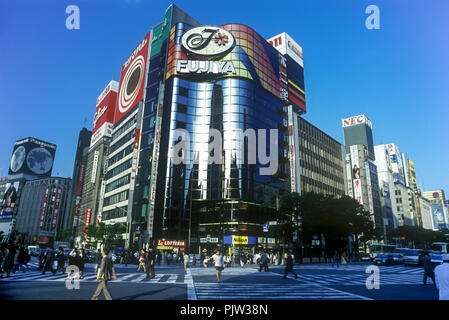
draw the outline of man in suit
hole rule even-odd
[[[54,248],[51,246],[47,249],[44,259],[45,260],[43,269],[42,274],[45,274],[47,270],[49,270],[53,273],[55,274],[56,273],[54,269],[53,271],[53,263],[55,259],[55,255]]]
[[[296,280],[298,277],[298,275],[294,272],[293,267],[293,263],[294,265],[293,259],[291,253],[291,251],[290,250],[287,254],[286,265],[284,272],[284,276],[283,279],[287,279],[287,275],[288,273],[292,273],[295,277]]]
[[[93,296],[92,295],[92,300],[97,300],[102,292],[104,293],[106,300],[113,300],[107,287],[107,282],[112,279],[116,280],[117,279],[114,267],[111,259],[108,255],[106,249],[103,249],[102,254],[102,258],[101,262],[100,267],[97,274],[97,279],[99,283],[97,288]]]
[[[155,275],[154,264],[156,256],[154,251],[152,247],[150,246],[146,255],[146,268],[147,280],[149,277],[149,272],[151,268],[151,278],[155,278]]]

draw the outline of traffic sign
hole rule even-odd
[[[269,227],[268,224],[264,224],[263,227],[263,232],[268,232]]]

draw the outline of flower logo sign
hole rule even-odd
[[[231,33],[221,28],[213,26],[202,26],[200,27],[192,28],[183,34],[181,41],[185,50],[193,54],[203,56],[220,56],[232,50],[235,40]]]
[[[229,40],[228,36],[220,32],[218,32],[217,34],[216,32],[214,39],[215,43],[219,46],[226,45],[229,41]]]

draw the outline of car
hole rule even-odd
[[[361,255],[360,260],[363,261],[371,261],[373,260],[372,255],[368,253],[365,253]]]
[[[424,251],[423,250],[415,249],[410,249],[405,253],[404,254],[404,259],[403,257],[404,263],[404,265],[408,265],[421,266],[423,262],[422,261],[423,253]]]

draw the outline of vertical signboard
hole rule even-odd
[[[87,208],[86,211],[84,225],[84,229],[83,233],[85,237],[86,235],[87,229],[90,223],[91,215],[91,208]]]
[[[123,65],[121,71],[118,97],[116,105],[117,105],[114,116],[114,124],[118,122],[121,118],[139,102],[143,99],[145,84],[144,85],[147,67],[148,53],[150,47],[151,33],[150,31],[133,52]]]
[[[63,188],[59,187],[57,189],[56,199],[53,212],[52,227],[52,229],[55,229],[57,224],[57,218],[59,213],[59,209],[61,197],[62,189]]]
[[[363,204],[362,191],[360,175],[360,168],[358,152],[359,152],[357,144],[350,147],[351,158],[352,164],[352,178],[353,182],[354,198],[361,204]]]
[[[91,179],[91,183],[93,183],[94,184],[96,180],[96,177],[98,165],[99,155],[99,151],[96,150],[94,153],[93,165],[92,170]]]
[[[49,187],[47,187],[45,193],[43,205],[41,211],[40,225],[40,229],[43,229],[43,225],[46,212],[48,198],[49,192]]]
[[[80,196],[82,191],[82,187],[84,175],[85,166],[83,165],[80,166],[80,167],[78,179],[77,190],[76,195],[79,196]]]

